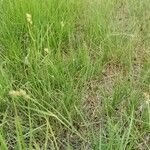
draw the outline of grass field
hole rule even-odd
[[[150,0],[0,0],[0,150],[104,150],[148,150],[150,146]]]

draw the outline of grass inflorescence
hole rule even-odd
[[[32,149],[55,150],[63,149],[70,150],[74,149],[97,150],[101,150],[106,149],[110,150],[141,149],[149,149],[150,143],[150,56],[150,4],[148,0],[106,0],[27,0],[0,0],[0,7],[0,73],[0,149],[5,150],[11,149],[20,150]]]

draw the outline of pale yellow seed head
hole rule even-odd
[[[150,95],[147,93],[143,93],[143,94],[145,98],[147,104],[148,103],[149,105],[150,101]]]
[[[17,90],[16,91],[14,90],[9,91],[9,95],[12,97],[23,97],[25,99],[29,99],[30,97],[26,92],[25,90],[21,89]]]
[[[44,51],[47,55],[49,53],[49,49],[48,48],[44,48]]]
[[[29,18],[33,17],[30,15],[32,14],[27,13],[26,12],[26,17]]]
[[[32,18],[31,14],[27,13],[26,14],[27,19],[28,18]]]
[[[27,65],[29,65],[29,61],[27,55],[24,60],[24,64]]]
[[[30,96],[26,94],[27,95],[22,96],[25,97],[23,98],[27,100],[30,99]]]
[[[19,91],[21,96],[23,96],[27,95],[25,90],[20,89]]]
[[[32,20],[28,18],[27,17],[27,22],[31,24],[33,24]]]
[[[28,23],[33,24],[32,19],[32,18],[31,14],[27,13],[26,14],[26,18]]]
[[[9,93],[10,96],[14,97],[21,96],[20,92],[19,91],[11,90]]]

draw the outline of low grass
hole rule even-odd
[[[10,149],[19,150],[24,150],[28,149],[33,150],[57,150],[61,149],[70,150],[76,149],[95,150],[131,150],[135,149],[148,150],[150,146],[150,51],[150,5],[149,0],[92,0],[27,0],[0,0],[0,69],[1,73],[0,78],[0,150],[6,150]]]

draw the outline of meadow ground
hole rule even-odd
[[[42,0],[1,0],[0,3],[0,150],[24,150],[28,149],[33,150],[92,150],[148,150],[150,146],[150,42],[150,0]]]

